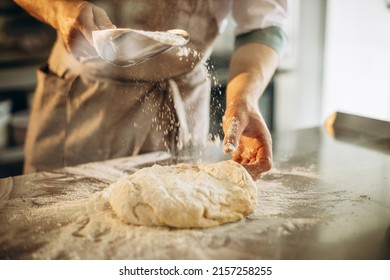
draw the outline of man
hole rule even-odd
[[[227,14],[231,11],[237,23],[236,47],[231,59],[230,76],[226,94],[226,110],[223,118],[224,140],[224,151],[232,154],[232,159],[242,164],[255,180],[272,166],[272,142],[270,134],[258,108],[258,101],[274,72],[286,38],[281,28],[287,13],[286,0],[182,0],[172,1],[132,0],[98,1],[14,0],[18,4],[35,17],[49,24],[57,30],[58,37],[47,64],[38,73],[38,84],[35,95],[25,150],[25,172],[44,170],[91,161],[102,160],[164,149],[171,150],[184,145],[199,146],[205,143],[208,134],[210,85],[204,65],[212,50],[212,46],[222,27]],[[187,48],[192,51],[184,57],[178,56],[177,50],[172,50],[135,66],[125,67],[114,66],[100,59],[87,59],[96,55],[92,41],[92,31],[111,28],[116,26],[151,31],[161,31],[173,29],[185,29],[191,38]]]

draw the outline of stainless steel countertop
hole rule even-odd
[[[44,172],[0,180],[0,259],[7,259],[390,259],[390,158],[389,139],[378,136],[365,136],[360,133],[348,131],[328,133],[324,128],[313,128],[274,135],[274,168],[257,181],[259,189],[259,203],[255,212],[242,221],[207,229],[188,229],[182,230],[166,228],[131,226],[120,221],[105,203],[98,199],[97,195],[116,179],[154,162],[165,164],[174,163],[176,159],[165,153],[155,153],[136,157],[119,159],[107,162],[98,162],[51,172]],[[220,147],[208,147],[197,160],[214,161],[227,158],[220,152]]]

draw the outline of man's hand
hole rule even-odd
[[[93,47],[92,36],[92,31],[111,28],[115,28],[105,11],[101,8],[86,1],[73,1],[51,0],[42,0],[38,1],[34,0],[13,0],[30,14],[36,18],[50,25],[58,31],[64,42],[67,49],[75,55],[79,57],[81,56],[98,55]]]
[[[261,174],[262,173],[270,170],[272,165],[272,139],[264,120],[261,115],[258,106],[248,106],[248,104],[231,104],[227,106],[223,120],[223,129],[225,133],[224,144],[223,149],[225,153],[232,154],[232,159],[237,162],[241,163],[245,167],[252,177],[255,180],[259,179]]]
[[[98,55],[93,47],[92,36],[92,31],[111,28],[115,28],[104,10],[88,2],[82,1],[63,1],[58,4],[58,19],[56,23],[57,29],[60,33],[67,49],[76,56],[81,56]]]
[[[230,77],[226,93],[226,108],[223,120],[223,129],[225,134],[223,152],[232,154],[232,159],[242,164],[255,180],[259,178],[261,174],[271,169],[272,165],[272,141],[270,133],[264,120],[259,110],[258,103],[259,99],[270,80],[276,68],[278,61],[278,55],[274,50],[264,45],[251,43],[240,47],[233,54],[230,67]]]

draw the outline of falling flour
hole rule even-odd
[[[228,139],[228,142],[224,144],[223,151],[228,154],[230,153],[234,153],[236,150],[238,145],[237,140],[238,131],[240,123],[237,117],[233,117],[231,121],[230,127],[229,127],[226,135],[226,139]]]

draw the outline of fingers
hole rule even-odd
[[[98,29],[99,30],[108,29],[112,29],[117,27],[113,24],[104,10],[98,7],[94,7],[92,11],[95,25]]]
[[[96,14],[102,22],[107,21],[101,19],[105,17],[102,15],[103,13],[109,22],[109,20],[107,16],[103,10],[97,7],[86,4],[86,5],[82,6],[81,9],[79,19],[78,18],[79,24],[79,29],[90,44],[93,47],[92,32],[100,29],[96,22],[95,15]]]
[[[261,176],[261,174],[270,170],[271,168],[271,161],[264,159],[265,160],[261,160],[255,163],[247,164],[242,164],[245,169],[246,169],[253,179],[254,180],[258,180]]]
[[[245,162],[241,163],[243,166],[248,172],[254,180],[256,180],[260,178],[262,173],[264,173],[268,171],[272,168],[272,158],[270,157],[263,157],[250,162]]]
[[[84,57],[93,56],[97,55],[96,51],[93,45],[92,32],[97,30],[111,28],[115,28],[105,11],[101,8],[87,2],[83,2],[77,6],[77,14],[73,23],[63,34],[64,41],[68,49],[77,57]]]
[[[240,144],[237,150],[232,156],[232,160],[236,161],[244,166],[252,177],[255,180],[259,178],[261,174],[270,170],[272,166],[272,142],[271,137],[269,133],[264,133],[254,137],[250,137],[242,135],[240,140]]]
[[[70,51],[77,57],[84,57],[96,55],[96,51],[95,50],[86,39],[85,37],[80,31],[76,30],[72,30],[68,36],[68,37],[64,38],[64,41],[67,48]]]

